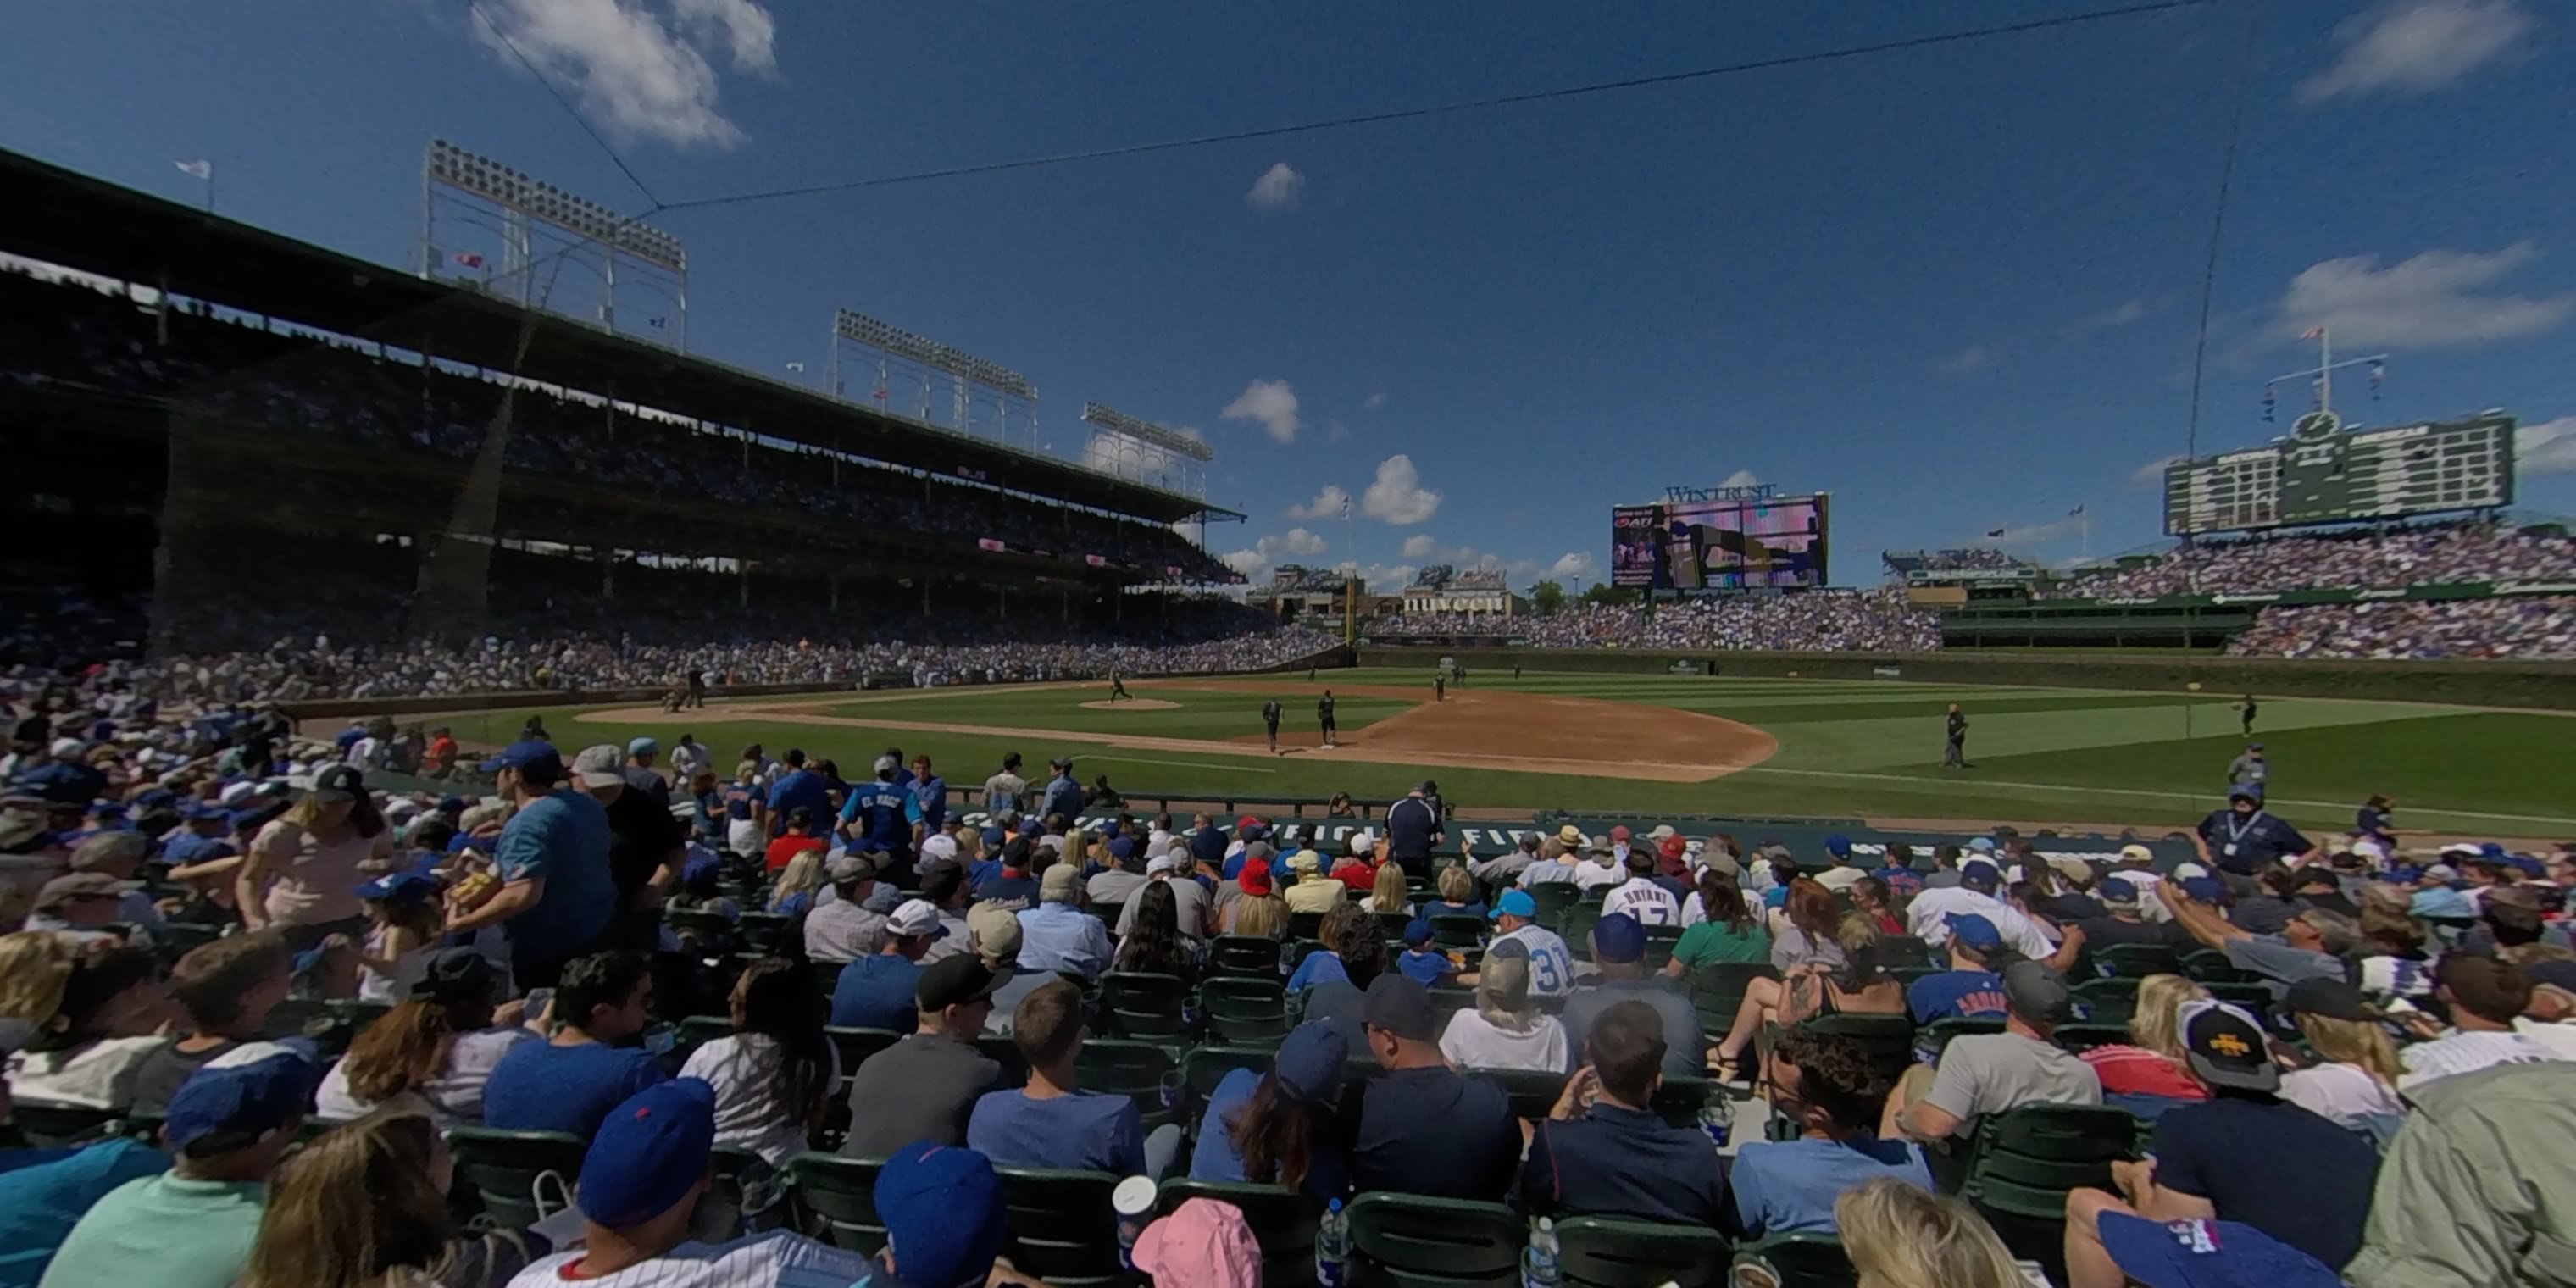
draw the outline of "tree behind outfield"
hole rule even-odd
[[[1532,613],[1541,616],[1553,615],[1563,607],[1566,601],[1565,590],[1559,582],[1552,580],[1540,580],[1531,587],[1529,597]]]

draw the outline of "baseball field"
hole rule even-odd
[[[1427,775],[1459,810],[1553,808],[1683,814],[1862,817],[1872,820],[2049,823],[2162,830],[2186,825],[2220,802],[2229,762],[2244,747],[2232,695],[1763,678],[1480,672],[1437,703],[1426,671],[1363,669],[1297,675],[1128,681],[1135,700],[1111,702],[1104,682],[721,701],[677,715],[637,706],[545,712],[554,739],[568,747],[653,733],[667,745],[685,730],[713,748],[721,771],[747,743],[834,759],[854,779],[888,746],[931,755],[952,785],[979,783],[1009,750],[1022,753],[1035,780],[1050,756],[1072,755],[1082,782],[1104,774],[1123,794],[1210,801],[1396,796]],[[2304,826],[2348,828],[2356,806],[2372,792],[2396,796],[2399,827],[2439,834],[2554,839],[2576,834],[2576,801],[2562,752],[2576,716],[2385,701],[2278,698],[2261,701],[2255,734],[2271,763],[2271,809]],[[490,746],[509,739],[524,711],[447,717],[459,737]],[[1943,769],[1943,711],[1956,700],[1969,716],[1968,769]],[[1327,688],[1336,695],[1339,747],[1318,746],[1316,701]],[[1259,712],[1272,696],[1284,706],[1279,753],[1270,752]]]

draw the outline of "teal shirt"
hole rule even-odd
[[[266,1187],[263,1183],[198,1180],[167,1174],[129,1182],[101,1199],[72,1230],[40,1282],[41,1288],[80,1288],[116,1284],[147,1285],[151,1288],[229,1288],[239,1277],[254,1244],[264,1205]]]
[[[161,1151],[133,1140],[115,1139],[73,1149],[0,1151],[0,1212],[0,1288],[35,1288],[67,1235],[101,1198],[131,1181],[166,1171],[169,1162]]]

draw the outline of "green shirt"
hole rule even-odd
[[[131,1284],[159,1288],[229,1288],[239,1276],[253,1247],[267,1194],[265,1183],[196,1180],[170,1173],[133,1181],[107,1194],[75,1225],[40,1282],[40,1288],[89,1288],[94,1285]]]
[[[2383,1158],[2360,1252],[2344,1271],[2355,1288],[2487,1288],[2491,1285],[2576,1285],[2576,1155],[2566,1144],[2576,1133],[2576,1069],[2562,1061],[2514,1064],[2438,1079],[2405,1092],[2411,1111]]]
[[[1758,922],[1737,930],[1720,921],[1710,920],[1690,927],[1684,931],[1674,950],[1674,957],[1688,967],[1727,962],[1745,962],[1768,963],[1770,959],[1770,939]]]

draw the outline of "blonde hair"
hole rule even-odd
[[[2151,1051],[2179,1065],[2184,1063],[2185,1055],[2179,1024],[2179,1008],[2187,1001],[2210,999],[2211,994],[2199,984],[2181,975],[2161,973],[2147,976],[2140,981],[2134,1010],[2128,1028],[2132,1043],[2137,1047]]]
[[[769,905],[773,911],[794,894],[814,894],[823,883],[824,871],[823,864],[824,850],[808,849],[797,852],[782,869],[770,892]]]
[[[1956,1198],[1934,1195],[1906,1182],[1882,1175],[1839,1195],[1833,1207],[1840,1238],[1857,1274],[1859,1288],[2025,1288],[2026,1281],[1994,1230],[1969,1206]]]
[[[1474,891],[1474,881],[1463,867],[1451,866],[1440,869],[1437,879],[1437,887],[1440,898],[1444,901],[1461,905],[1472,902]]]
[[[0,936],[0,1019],[21,1019],[38,1029],[44,1028],[60,1010],[78,952],[76,939],[70,935],[43,931],[20,931]]]
[[[1228,915],[1232,918],[1230,934],[1278,940],[1284,934],[1291,915],[1286,900],[1275,894],[1263,896],[1245,895],[1229,904]]]
[[[2380,1023],[2369,1020],[2346,1020],[2302,1012],[2294,1017],[2300,1030],[2320,1060],[2356,1066],[2383,1084],[2393,1086],[2404,1071],[2394,1043]]]
[[[1527,1033],[1536,1025],[1537,1012],[1529,997],[1529,962],[1525,956],[1488,956],[1483,962],[1475,989],[1475,1002],[1478,1014],[1494,1027],[1515,1033]]]
[[[506,801],[487,801],[469,807],[460,815],[457,825],[459,831],[470,834],[487,825],[506,822],[515,808]]]
[[[1391,863],[1379,868],[1373,882],[1372,893],[1367,901],[1372,912],[1404,912],[1408,892],[1403,870],[1398,866]]]

